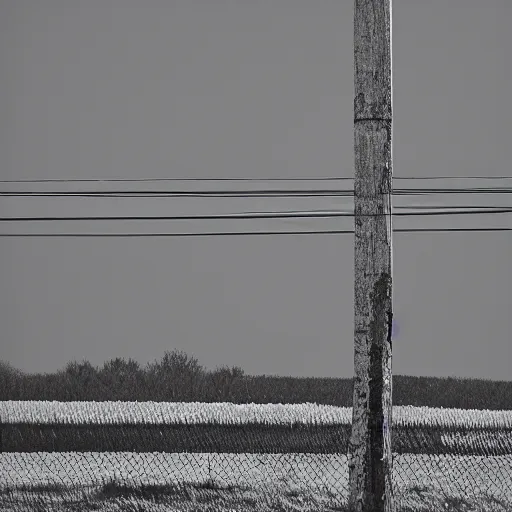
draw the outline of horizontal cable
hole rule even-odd
[[[440,209],[448,210],[457,209],[496,209],[498,210],[510,208],[510,206],[486,205],[448,205],[444,206],[440,205],[430,205],[432,206],[424,205],[412,205],[408,206],[398,205],[393,205],[393,209],[419,209],[417,210],[435,209],[433,210]]]
[[[487,210],[492,211],[512,208],[512,205],[429,205],[392,205],[393,210],[401,209],[420,210],[462,210],[466,209],[471,210]],[[307,210],[308,212],[317,213],[321,213],[333,211],[353,213],[353,209],[336,210],[316,209],[314,210]],[[303,210],[287,210],[286,213],[302,213]],[[260,213],[258,212],[248,212],[251,213]],[[392,213],[395,215],[398,213]]]
[[[179,181],[196,182],[253,182],[276,181],[287,181],[291,182],[298,181],[336,181],[353,180],[355,177],[337,177],[333,176],[329,177],[321,176],[323,177],[296,177],[288,178],[282,177],[260,178],[180,178],[110,178],[98,179],[94,178],[86,179],[32,179],[10,180],[0,180],[0,183],[65,183],[94,182],[98,183],[119,182],[175,182]],[[410,177],[394,176],[393,180],[432,180],[455,179],[487,180],[506,179],[512,179],[512,176],[418,176]]]
[[[23,191],[0,191],[0,196],[9,197],[330,197],[343,196],[350,197],[355,195],[353,189],[339,190],[332,189],[306,190],[278,190],[264,189],[266,190],[200,191],[161,191],[157,190],[137,191],[59,191],[45,192]],[[391,194],[395,196],[406,195],[460,194],[512,194],[512,187],[489,187],[487,188],[476,188],[404,189],[394,189]]]
[[[45,179],[33,180],[29,179],[23,180],[0,180],[0,183],[78,183],[82,182],[95,183],[105,183],[124,182],[128,183],[143,182],[232,182],[272,182],[279,181],[283,182],[308,181],[338,181],[353,180],[353,177],[302,177],[286,178],[273,177],[269,178],[136,178],[132,179],[124,178],[96,179]]]
[[[352,212],[309,212],[257,212],[249,213],[194,215],[172,216],[94,216],[66,217],[62,216],[56,217],[0,217],[0,222],[15,222],[28,221],[32,222],[45,221],[73,221],[138,220],[205,220],[250,219],[267,218],[271,219],[286,218],[318,218],[341,217],[354,217],[357,215]],[[398,212],[392,213],[392,217],[399,216],[436,216],[490,214],[512,213],[512,208],[507,208],[503,209],[497,209],[456,211],[408,212]],[[389,216],[391,213],[382,213],[378,214],[359,214],[358,217],[377,216]]]
[[[83,238],[88,237],[117,238],[154,237],[201,237],[224,236],[257,236],[290,235],[315,235],[328,234],[332,235],[339,234],[354,234],[353,230],[317,230],[313,231],[258,231],[246,232],[207,232],[165,233],[0,233],[0,237],[33,238],[41,238],[46,237],[50,238],[63,237]],[[432,233],[449,232],[499,232],[512,231],[512,227],[486,227],[482,228],[423,228],[401,229],[393,229],[393,233],[405,233],[428,232]]]

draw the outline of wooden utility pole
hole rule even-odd
[[[391,476],[392,468],[391,436],[392,416],[392,342],[391,338],[392,316],[392,222],[391,213],[392,171],[392,111],[391,0],[355,0],[354,19],[354,69],[355,81],[354,118],[355,173],[354,196],[355,220],[355,349],[354,364],[355,368],[352,431],[349,448],[349,479],[350,485],[349,508],[350,512],[393,512],[394,508]]]

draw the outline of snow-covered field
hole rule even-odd
[[[0,417],[3,423],[64,424],[72,425],[89,424],[208,424],[241,425],[249,423],[257,423],[271,425],[284,425],[296,423],[314,425],[350,425],[352,421],[352,407],[341,407],[311,403],[287,404],[237,404],[225,402],[213,403],[191,402],[105,402],[88,401],[70,402],[42,401],[0,401]],[[489,429],[512,429],[512,410],[477,410],[403,406],[393,406],[393,426],[425,426]]]
[[[326,488],[337,494],[342,502],[348,498],[348,468],[346,455],[326,454],[233,454],[93,452],[86,453],[68,452],[40,453],[0,453],[0,488],[11,487],[23,484],[31,485],[52,483],[88,487],[113,479],[121,483],[154,484],[189,482],[202,482],[212,478],[225,484],[241,485],[268,491],[273,488],[311,490]],[[490,457],[467,456],[394,454],[393,475],[395,493],[398,497],[407,489],[415,486],[426,487],[444,492],[448,495],[466,497],[484,492],[512,505],[512,456]]]
[[[262,493],[281,494],[290,491],[310,495],[326,492],[331,493],[339,503],[346,503],[349,489],[347,456],[343,454],[315,454],[293,453],[280,454],[81,452],[60,452],[14,453],[0,453],[0,490],[24,485],[29,487],[48,484],[59,484],[71,489],[91,489],[113,480],[121,484],[198,484],[212,479],[220,484],[247,487]],[[266,404],[258,405],[127,402],[1,402],[0,417],[4,423],[25,422],[35,424],[53,423],[74,425],[87,424],[242,424],[246,423],[283,424],[302,423],[314,425],[333,424],[351,424],[351,409],[311,404]],[[473,504],[487,502],[501,507],[494,499],[507,504],[499,510],[512,511],[512,455],[500,456],[429,455],[425,454],[394,454],[393,467],[394,492],[397,502],[408,506],[407,510],[436,510],[443,499],[472,499]],[[497,448],[504,443],[509,446],[512,411],[479,411],[402,407],[393,410],[393,423],[408,426],[419,425],[462,428],[462,432],[447,432],[442,437],[443,444],[450,446]],[[419,509],[418,502],[425,504],[425,496],[430,496],[432,505]],[[47,494],[37,491],[38,499],[54,499]],[[24,490],[15,494],[17,500],[28,493]],[[5,493],[0,501],[13,495]],[[478,428],[475,432],[465,430],[471,427]],[[2,511],[18,509],[1,507]]]

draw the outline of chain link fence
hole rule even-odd
[[[236,431],[232,429],[185,425],[180,428],[157,425],[118,426],[18,425],[2,425],[2,452],[0,456],[0,511],[43,510],[254,510],[345,510],[348,500],[348,444],[350,426],[313,427],[276,431],[275,427],[257,430],[240,427]],[[392,475],[397,512],[449,510],[512,511],[512,430],[451,430],[432,428],[395,428],[392,435],[394,452]]]

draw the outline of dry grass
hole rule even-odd
[[[49,485],[45,486],[13,488],[2,492],[0,503],[0,512],[47,512],[93,511],[104,512],[217,511],[226,512],[232,510],[239,512],[273,511],[290,512],[320,511],[327,512],[348,512],[346,504],[340,502],[339,497],[326,489],[320,489],[315,492],[290,489],[268,493],[241,486],[225,485],[213,480],[203,482],[159,485],[141,485],[133,486],[109,481],[100,486],[85,488],[75,492],[62,486]],[[510,512],[511,505],[485,495],[470,500],[459,496],[449,496],[439,490],[422,486],[412,486],[397,499],[397,512]]]

